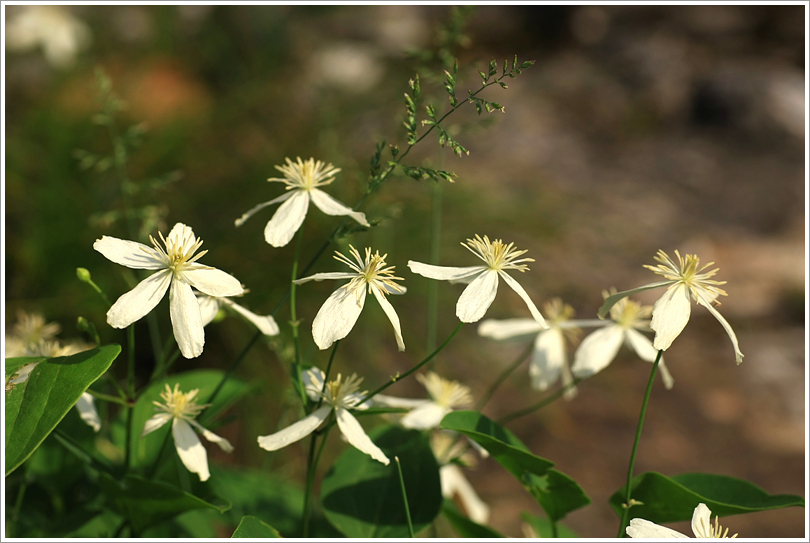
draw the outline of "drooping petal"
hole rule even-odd
[[[94,404],[93,396],[86,392],[84,392],[75,405],[80,414],[80,418],[96,432],[100,431],[101,425],[101,421]]]
[[[309,204],[309,195],[304,191],[294,191],[292,196],[278,208],[272,218],[267,224],[264,232],[266,241],[271,245],[275,247],[281,247],[287,245],[302,224],[306,216]]]
[[[667,350],[683,329],[689,320],[691,309],[691,303],[688,286],[680,284],[667,290],[661,298],[654,305],[650,327],[657,332],[652,345],[658,350]]]
[[[533,319],[516,318],[500,320],[496,319],[489,319],[482,321],[478,328],[478,335],[485,337],[489,337],[496,340],[501,340],[513,338],[523,339],[529,336],[533,337],[545,328]]]
[[[216,268],[204,267],[188,269],[183,270],[182,274],[183,278],[199,291],[211,296],[220,297],[236,296],[243,294],[244,290],[238,280],[229,274]]]
[[[203,327],[212,322],[218,313],[220,304],[217,298],[202,294],[198,294],[196,295],[200,310]]]
[[[183,464],[190,472],[198,474],[202,482],[206,481],[210,476],[208,468],[207,455],[206,451],[193,429],[185,420],[178,418],[174,418],[172,425],[172,431],[177,452]]]
[[[273,434],[265,436],[258,436],[258,442],[259,446],[268,451],[274,451],[280,449],[305,437],[317,429],[326,419],[332,410],[332,406],[325,405],[299,421],[288,427]]]
[[[497,293],[498,281],[498,272],[493,270],[487,270],[471,282],[465,289],[459,299],[456,306],[456,315],[462,322],[469,323],[476,322],[482,318],[494,300]]]
[[[627,342],[630,346],[642,360],[652,363],[654,362],[658,352],[653,346],[651,341],[645,336],[639,332],[633,329],[627,329],[625,337]],[[664,361],[663,355],[659,362],[659,370],[666,389],[671,389],[674,385],[674,381]]]
[[[233,451],[233,447],[228,440],[206,429],[194,420],[188,420],[187,422],[197,428],[203,436],[209,441],[216,444],[224,451],[229,453]]]
[[[190,285],[178,280],[172,280],[170,294],[170,315],[175,338],[182,355],[186,358],[195,358],[202,353],[205,339],[203,325],[199,305]]]
[[[730,325],[722,315],[714,308],[710,302],[701,297],[698,297],[698,302],[709,310],[712,314],[720,323],[723,327],[731,340],[735,353],[736,363],[739,365],[743,360],[744,355],[740,351],[736,335]]]
[[[357,273],[337,272],[326,272],[322,273],[316,273],[314,275],[292,281],[297,285],[312,281],[314,281],[352,279],[356,277]]]
[[[338,426],[341,432],[350,444],[362,452],[369,455],[374,459],[386,465],[391,462],[385,455],[371,440],[364,431],[358,421],[348,410],[343,407],[337,407],[335,411]]]
[[[365,292],[356,293],[342,287],[333,292],[321,307],[313,321],[312,328],[313,338],[316,344],[321,350],[329,348],[335,341],[345,338],[353,328],[364,306],[366,296]]]
[[[271,315],[262,316],[258,315],[239,305],[229,300],[223,300],[225,304],[244,317],[253,324],[265,335],[271,336],[279,334],[280,330],[277,323]]]
[[[660,539],[661,538],[688,538],[688,536],[674,530],[656,524],[641,518],[634,518],[626,528],[627,535],[632,538]]]
[[[236,227],[240,227],[248,219],[260,210],[271,205],[284,202],[296,193],[293,191],[289,191],[270,201],[259,204],[245,213],[239,218],[234,221]]]
[[[557,328],[539,333],[534,343],[534,349],[530,363],[529,372],[532,387],[538,390],[543,391],[556,381],[565,362],[564,336]]]
[[[114,328],[123,329],[143,317],[153,309],[162,299],[171,282],[172,274],[170,270],[162,270],[141,281],[135,288],[119,297],[107,313],[107,322]]]
[[[448,267],[431,265],[413,261],[408,261],[408,267],[412,272],[428,278],[453,282],[467,282],[466,279],[473,279],[485,271],[487,268],[483,266],[461,267]]]
[[[711,511],[704,503],[700,503],[694,510],[691,522],[693,532],[696,538],[711,538],[716,537],[713,533],[711,523]]]
[[[397,314],[393,307],[381,292],[376,287],[372,286],[371,290],[391,323],[394,329],[396,341],[400,352],[405,350],[404,341],[402,337],[400,322]]]
[[[107,236],[102,236],[102,238],[95,241],[93,247],[96,250],[111,261],[124,266],[135,269],[144,269],[155,270],[164,268],[166,264],[156,256],[154,249],[140,243]]]
[[[451,409],[441,406],[434,402],[430,402],[418,407],[407,414],[400,420],[400,424],[405,428],[421,430],[433,429],[437,427],[445,415],[449,413]]]
[[[446,498],[452,500],[455,495],[458,495],[462,505],[469,518],[475,522],[481,524],[486,524],[489,518],[490,510],[487,504],[482,501],[476,493],[457,465],[453,464],[448,464],[440,468],[440,478],[442,495]]]
[[[342,216],[347,215],[359,223],[365,226],[370,226],[363,212],[356,212],[351,209],[320,189],[314,188],[310,190],[310,196],[314,204],[323,212],[328,215],[335,216]]]
[[[143,437],[152,432],[160,428],[173,418],[169,413],[161,412],[156,414],[146,421],[144,425],[141,437]]]
[[[503,271],[498,272],[501,277],[507,284],[511,288],[524,300],[533,318],[544,328],[549,328],[544,318],[536,307],[526,291],[523,288],[516,280]]]
[[[605,317],[613,306],[620,300],[624,298],[640,292],[673,284],[673,281],[662,281],[649,284],[633,289],[616,293],[611,295],[606,298],[602,305],[598,310],[598,316],[600,319]]]
[[[624,339],[624,331],[620,326],[612,325],[595,331],[582,340],[575,354],[571,371],[575,377],[582,379],[593,375],[601,371],[613,361]]]

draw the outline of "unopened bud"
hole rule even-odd
[[[76,274],[78,279],[83,282],[89,283],[91,280],[91,275],[89,271],[85,268],[80,267],[76,269]]]

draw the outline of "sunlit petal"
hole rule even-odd
[[[264,232],[266,241],[271,245],[275,247],[281,247],[287,245],[302,224],[306,216],[309,204],[309,194],[305,191],[294,191],[295,193],[277,209],[271,220],[267,224]]]
[[[318,428],[329,415],[332,410],[332,406],[323,406],[301,420],[288,427],[273,434],[265,436],[258,436],[258,442],[259,446],[268,451],[275,451],[299,440],[310,434]]]
[[[222,302],[244,317],[255,326],[265,335],[271,336],[279,334],[280,330],[278,325],[272,315],[262,316],[258,315],[239,305],[229,300],[225,300]]]
[[[459,299],[456,306],[456,316],[463,322],[467,323],[476,322],[482,318],[494,300],[497,293],[498,281],[498,272],[491,270],[487,270],[471,282],[465,289]]]
[[[552,329],[538,334],[534,344],[534,349],[530,363],[529,372],[532,387],[542,392],[558,379],[561,369],[566,362],[565,357],[564,337],[560,330]]]
[[[496,319],[489,319],[482,321],[478,328],[478,335],[485,337],[489,337],[496,340],[502,340],[512,338],[516,338],[523,339],[529,336],[533,338],[539,332],[546,328],[533,319],[516,318],[500,320]]]
[[[251,217],[257,212],[262,209],[271,205],[283,202],[291,197],[296,193],[293,191],[289,191],[276,198],[270,201],[259,204],[244,214],[239,218],[234,221],[236,227],[241,226],[245,221]]]
[[[215,268],[200,267],[198,268],[186,269],[182,272],[183,278],[199,291],[211,296],[220,297],[235,296],[243,294],[244,290],[238,280],[227,273]]]
[[[114,328],[125,328],[148,314],[162,299],[170,285],[172,276],[171,271],[167,270],[162,270],[141,281],[135,288],[119,297],[107,313],[107,322]]]
[[[350,444],[362,452],[369,455],[374,459],[386,465],[391,462],[385,455],[371,440],[364,431],[355,417],[346,409],[342,407],[336,407],[336,414],[337,423],[340,430]]]
[[[156,257],[155,250],[152,248],[137,242],[125,240],[107,236],[103,236],[94,243],[93,248],[111,261],[124,266],[135,269],[143,269],[156,270],[166,267],[166,263]]]
[[[736,335],[730,325],[722,315],[713,307],[711,303],[705,300],[701,297],[699,297],[698,302],[709,310],[712,314],[721,324],[731,340],[735,353],[736,363],[739,365],[743,360],[744,355],[741,353]]]
[[[549,328],[545,320],[527,293],[517,281],[506,273],[500,270],[499,274],[509,287],[513,289],[525,302],[533,318],[544,328]]]
[[[422,430],[432,429],[437,427],[445,415],[451,411],[450,408],[441,406],[433,402],[428,403],[414,409],[403,417],[400,421],[401,425],[406,428]]]
[[[400,322],[397,314],[393,307],[379,290],[372,286],[371,290],[394,328],[395,336],[399,351],[404,351],[405,349],[404,341],[402,335]]]
[[[329,348],[336,341],[344,338],[349,334],[356,322],[364,306],[366,294],[362,292],[357,293],[341,287],[332,293],[319,310],[313,322],[312,328],[313,338],[316,344],[321,350]]]
[[[315,188],[310,190],[310,196],[314,204],[323,212],[328,215],[337,216],[342,216],[347,215],[359,223],[365,226],[370,226],[363,213],[354,211],[320,189]]]
[[[609,365],[616,356],[624,338],[624,332],[620,326],[611,325],[593,332],[582,340],[575,354],[571,370],[574,376],[581,379],[586,378],[599,372]]]
[[[656,333],[653,344],[656,350],[667,350],[684,328],[689,319],[691,311],[691,303],[688,286],[680,284],[669,288],[660,299],[654,305],[650,326]]]
[[[182,354],[186,358],[195,358],[202,353],[205,341],[203,325],[199,305],[190,285],[178,280],[173,280],[170,291],[170,315],[175,338]]]
[[[172,425],[172,431],[177,452],[183,464],[190,472],[198,474],[202,482],[206,481],[210,476],[208,468],[207,455],[206,451],[196,434],[190,425],[184,419],[174,418]]]
[[[461,282],[469,279],[473,279],[488,269],[483,266],[461,267],[448,267],[431,265],[413,261],[408,261],[408,267],[412,272],[428,278],[440,280],[445,280],[453,282]]]
[[[442,495],[446,498],[452,500],[457,494],[465,511],[471,520],[479,524],[486,524],[489,518],[490,510],[489,506],[481,500],[463,474],[460,468],[454,464],[448,464],[440,468],[440,476]]]
[[[633,518],[626,530],[627,535],[633,538],[657,539],[664,538],[688,538],[688,536],[674,530],[658,525],[646,520],[638,518]]]

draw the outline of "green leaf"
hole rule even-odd
[[[43,361],[47,359],[47,357],[19,357],[15,358],[5,358],[5,376],[7,380],[10,377],[21,368],[26,365]]]
[[[655,472],[647,472],[634,477],[631,482],[632,498],[643,503],[630,508],[630,518],[638,517],[657,523],[662,523],[691,520],[695,507],[700,503],[705,503],[714,515],[723,516],[795,506],[804,507],[804,498],[793,495],[772,495],[752,483],[732,477],[712,474],[690,473],[675,476],[671,478]],[[624,485],[611,496],[610,503],[617,515],[622,516],[626,492]]]
[[[127,475],[120,481],[115,480],[107,474],[101,473],[99,477],[99,484],[103,491],[108,497],[108,503],[113,510],[127,519],[135,532],[141,532],[148,527],[172,518],[181,513],[191,510],[205,508],[215,509],[223,513],[231,507],[229,503],[212,504],[169,484],[155,481],[150,481],[136,475]]]
[[[535,516],[525,512],[524,511],[521,515],[522,520],[532,528],[535,533],[537,538],[550,538],[554,537],[552,523],[549,519]],[[579,538],[579,535],[570,529],[564,526],[557,524],[557,538]]]
[[[503,535],[489,527],[476,523],[460,512],[457,506],[451,500],[445,499],[442,505],[442,512],[447,520],[460,536],[466,538],[503,538]]]
[[[244,516],[234,532],[231,538],[281,538],[279,532],[269,525],[254,516]]]
[[[7,475],[23,463],[51,432],[90,385],[106,372],[121,350],[119,345],[110,345],[69,356],[45,359],[38,364],[25,382],[15,385],[5,393],[5,469]],[[18,358],[11,365],[18,364]]]
[[[409,532],[399,479],[393,459],[396,455],[400,459],[413,528],[416,534],[430,525],[438,514],[442,503],[441,489],[438,466],[431,450],[427,436],[416,430],[407,430],[392,426],[383,426],[369,435],[392,462],[386,466],[353,447],[347,447],[323,479],[321,487],[322,503],[327,520],[345,535],[354,538],[380,537],[405,538],[409,536]]]
[[[539,476],[544,476],[555,463],[531,454],[528,449],[519,439],[506,429],[480,413],[473,411],[454,411],[444,417],[440,424],[440,428],[459,432],[474,440],[488,451],[492,456],[496,460],[523,484],[528,484],[528,475],[533,474]]]
[[[565,517],[568,513],[591,503],[590,499],[576,482],[565,474],[554,469],[550,469],[543,477],[531,476],[530,491],[552,521],[558,521]]]

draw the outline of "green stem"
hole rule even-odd
[[[312,505],[312,494],[315,476],[328,434],[329,428],[328,426],[322,437],[321,443],[316,455],[315,452],[315,445],[318,437],[318,433],[313,433],[311,437],[307,468],[303,515],[302,516],[302,537],[308,537]]]
[[[561,397],[569,390],[585,379],[574,379],[573,381],[560,387],[556,391],[534,405],[528,407],[514,412],[503,417],[497,421],[500,424],[505,424],[542,408]]]
[[[210,405],[214,400],[227,381],[232,375],[245,357],[255,342],[261,337],[262,333],[258,330],[237,358],[231,365],[207,400],[206,403]],[[205,408],[200,414],[196,420],[201,420],[202,416],[207,410],[209,408]]]
[[[443,185],[437,182],[433,185],[432,196],[431,224],[430,241],[430,264],[439,265],[440,252],[441,222],[441,214],[443,190]],[[435,349],[437,340],[439,284],[438,281],[431,281],[428,285],[427,342],[427,351],[429,352]]]
[[[412,523],[409,507],[404,481],[403,475],[399,458],[395,455],[394,459],[396,463],[398,472],[399,479],[405,511],[409,532],[410,537],[414,538],[415,536]]]
[[[126,406],[128,407],[131,403],[127,400],[119,397],[101,393],[91,389],[87,389],[86,392],[92,396],[101,400]]]
[[[105,304],[109,307],[112,305],[109,300],[107,296],[95,282],[91,278],[88,277],[81,279],[85,282],[101,297]]]
[[[127,328],[128,344],[128,360],[127,383],[127,396],[131,403],[135,400],[135,344],[134,323]],[[134,405],[127,405],[125,457],[124,465],[128,472],[130,465],[132,442],[132,429]]]
[[[551,525],[552,537],[553,538],[557,538],[559,537],[558,532],[558,527],[556,521],[549,519]]]
[[[639,444],[644,420],[655,377],[660,360],[662,356],[663,350],[659,350],[655,360],[647,386],[640,412],[636,433],[628,469],[625,503],[623,505],[623,512],[622,519],[617,537],[622,539],[625,535],[625,527],[627,526],[629,515],[629,510],[632,505],[631,498],[631,485],[635,461]]]
[[[491,398],[494,393],[499,387],[508,377],[513,372],[526,360],[533,350],[534,347],[533,342],[501,373],[473,408],[476,411],[480,411]]]
[[[134,406],[127,408],[127,412],[125,432],[125,437],[126,441],[125,446],[125,451],[124,466],[127,471],[129,471],[132,445],[132,434],[133,416]]]
[[[121,398],[126,401],[130,401],[126,393],[117,381],[114,376],[112,376],[110,372],[105,372],[105,375],[113,386]]]
[[[334,344],[333,348],[331,352],[326,371],[324,375],[323,383],[319,399],[317,404],[316,409],[320,408],[322,404],[326,387],[333,362],[340,340],[336,340]]]
[[[443,343],[428,356],[402,375],[392,376],[388,382],[366,395],[362,401],[357,403],[358,405],[363,404],[393,384],[409,376],[434,358],[438,353],[444,349],[461,328],[464,323],[460,322],[459,324]]]
[[[303,405],[306,406],[306,394],[300,376],[301,349],[300,349],[299,326],[300,323],[297,318],[296,303],[296,281],[301,250],[303,226],[298,231],[296,235],[296,243],[291,277],[290,290],[290,309],[291,319],[290,323],[294,342],[295,356],[294,361],[291,367],[291,377]]]

